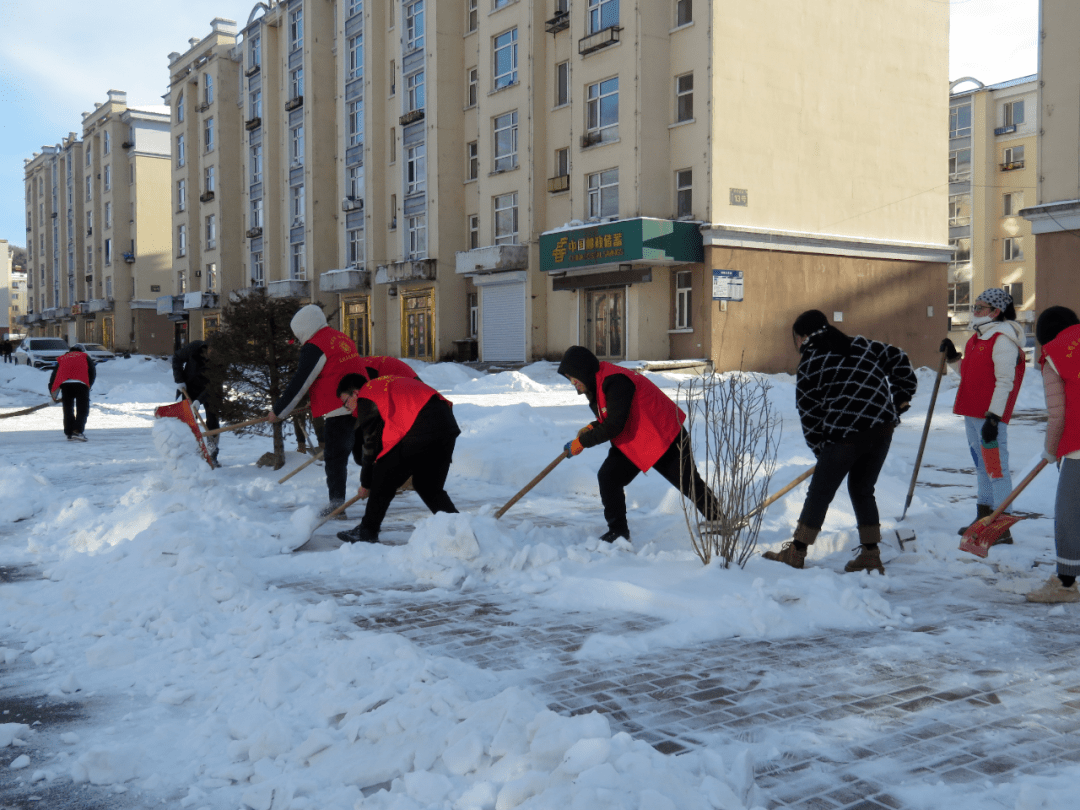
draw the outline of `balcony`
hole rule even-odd
[[[554,35],[561,31],[568,29],[570,24],[570,15],[568,10],[563,11],[556,11],[553,17],[545,22],[545,31]]]
[[[1017,160],[1000,164],[1001,171],[1010,171],[1024,168],[1025,162],[1022,158],[1021,160]]]
[[[356,268],[346,268],[323,272],[319,278],[319,289],[323,292],[333,292],[337,293],[357,291],[361,290],[370,291],[371,287],[371,275],[369,271]]]
[[[528,269],[528,245],[492,245],[456,253],[455,270],[457,275],[484,274],[507,271]]]
[[[612,26],[580,39],[578,47],[579,55],[586,55],[619,42],[619,33],[622,29],[617,26]]]
[[[290,99],[284,104],[284,110],[287,112],[297,109],[303,105],[303,96],[299,95]]]
[[[133,264],[136,260],[136,255],[132,252],[124,252],[122,255],[124,262],[128,264]]]
[[[567,174],[564,175],[560,175],[549,178],[547,182],[547,189],[549,193],[556,193],[566,191],[569,189],[570,176]]]
[[[424,119],[425,114],[423,109],[417,109],[405,113],[399,117],[399,124],[403,126],[413,123],[420,120]]]
[[[376,268],[375,283],[383,284],[395,282],[436,280],[436,259],[421,259],[419,260],[407,260],[381,265]]]
[[[188,311],[202,309],[216,309],[219,304],[219,294],[210,292],[195,291],[186,293],[182,296],[179,296],[182,300],[183,309]]]
[[[208,191],[202,194],[201,194],[199,198],[200,202],[205,203],[215,200],[215,191]]]
[[[995,128],[994,132],[995,136],[1014,133],[1017,129],[1017,126],[1014,124]]]
[[[134,147],[134,142],[129,141],[125,141],[121,144],[121,148],[126,150]]]
[[[310,288],[311,284],[308,280],[289,279],[285,280],[268,282],[266,287],[268,296],[272,298],[286,298],[290,297],[301,298],[310,298]]]
[[[54,319],[61,320],[69,320],[73,313],[71,307],[56,307],[54,313]]]
[[[206,111],[211,107],[211,102],[204,101],[196,107],[197,111],[201,113]]]
[[[51,321],[56,320],[57,316],[56,314],[57,312],[56,308],[47,308],[42,311],[41,316],[43,320]]]
[[[251,228],[247,230],[245,234],[248,239],[256,238],[262,235],[263,231],[262,226],[257,226]]]
[[[244,75],[249,78],[255,75],[260,72],[260,64],[256,64],[251,66],[245,71]]]
[[[113,302],[111,299],[101,298],[93,299],[88,302],[88,312],[105,312],[112,311],[113,306]]]
[[[347,196],[342,201],[341,207],[343,212],[348,212],[356,210],[364,210],[364,201],[353,196]]]
[[[261,126],[261,117],[256,116],[246,121],[244,126],[247,131],[252,131],[257,128]]]

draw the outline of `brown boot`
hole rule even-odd
[[[845,572],[856,572],[865,570],[869,571],[876,570],[882,574],[886,573],[880,559],[879,545],[881,537],[879,524],[870,526],[859,526],[860,547],[857,556],[845,565]]]
[[[798,523],[791,542],[785,543],[779,552],[768,551],[763,553],[763,558],[770,560],[782,562],[792,567],[799,569],[803,568],[809,545],[813,545],[819,530]],[[796,543],[804,544],[802,549]]]
[[[994,509],[992,506],[981,504],[977,504],[977,515],[976,520],[969,524],[960,528],[957,533],[962,537],[974,523],[983,518],[988,517],[993,513]]]

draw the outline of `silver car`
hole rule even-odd
[[[93,343],[77,343],[72,346],[72,349],[80,349],[90,356],[95,363],[100,363],[115,359],[116,355],[101,344]]]
[[[57,358],[70,350],[65,340],[58,338],[31,337],[24,339],[16,349],[13,355],[15,362],[41,369],[50,369],[57,366]]]

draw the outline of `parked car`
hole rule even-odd
[[[101,344],[93,343],[77,343],[72,346],[73,349],[80,349],[89,355],[95,363],[100,363],[115,359],[116,355]]]
[[[67,342],[59,338],[37,338],[31,337],[23,340],[13,354],[15,362],[42,369],[56,368],[57,358],[69,350]]]

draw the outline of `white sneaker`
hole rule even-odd
[[[1050,577],[1046,583],[1038,589],[1026,594],[1027,601],[1037,603],[1065,603],[1080,602],[1080,590],[1077,586],[1077,581],[1067,587],[1063,585],[1060,579],[1055,575]]]

